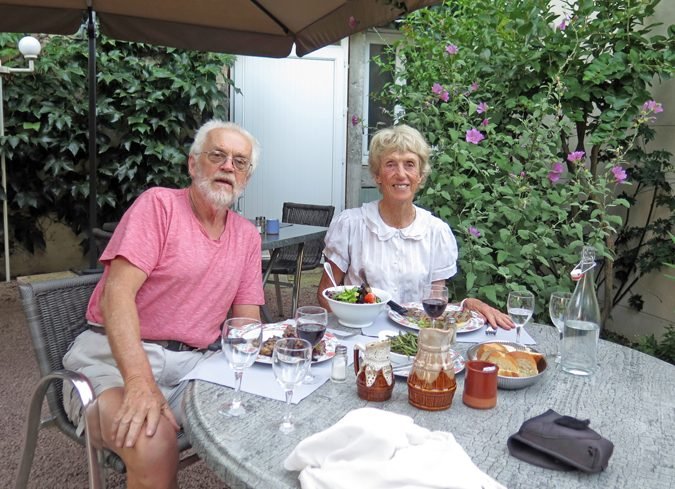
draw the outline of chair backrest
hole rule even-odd
[[[282,221],[288,223],[312,225],[317,226],[328,227],[333,217],[335,208],[329,205],[318,205],[284,202],[282,212]],[[302,270],[309,270],[317,267],[320,263],[325,242],[321,239],[306,242],[304,249]],[[298,251],[298,245],[283,248],[279,257],[280,262],[293,261],[296,259]]]
[[[63,369],[62,359],[75,337],[87,327],[85,316],[90,297],[102,274],[93,274],[61,279],[19,284],[20,294],[41,376]],[[48,405],[58,428],[75,440],[81,441],[75,432],[75,428],[70,422],[63,407],[62,382],[53,382],[47,392]]]

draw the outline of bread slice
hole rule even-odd
[[[509,354],[502,351],[491,351],[486,356],[485,361],[496,364],[499,368],[498,373],[499,376],[508,377],[518,377],[519,375],[518,365],[515,359],[510,357]]]
[[[510,358],[514,360],[517,366],[518,376],[521,377],[529,377],[537,375],[538,373],[537,363],[532,353],[523,351],[514,351],[507,354]]]
[[[491,353],[496,351],[505,353],[509,351],[507,347],[500,343],[482,343],[478,348],[476,354],[476,359],[483,361],[488,361],[487,356]]]

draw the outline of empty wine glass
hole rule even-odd
[[[534,311],[534,296],[531,292],[524,290],[526,291],[514,291],[509,293],[507,301],[507,310],[510,317],[516,326],[516,342],[520,344],[520,336],[522,327],[527,323],[532,316]]]
[[[312,353],[312,346],[307,340],[295,338],[284,338],[276,341],[274,346],[272,358],[272,365],[274,376],[285,392],[285,412],[283,420],[279,427],[279,431],[285,434],[292,432],[295,428],[292,418],[291,409],[291,404],[294,387],[301,383],[307,372],[311,363]]]
[[[431,327],[434,328],[436,318],[440,317],[445,312],[448,301],[448,288],[442,285],[432,284],[431,285],[425,286],[423,292],[422,303],[425,313],[431,318],[432,322]]]
[[[259,353],[262,343],[263,326],[259,320],[251,318],[232,318],[226,320],[223,325],[221,342],[223,352],[235,375],[235,388],[232,400],[224,404],[219,410],[220,414],[237,417],[245,414],[247,410],[240,398],[240,391],[244,369],[252,365]]]
[[[324,336],[327,324],[327,310],[322,307],[314,306],[305,306],[297,308],[295,316],[296,326],[296,332],[299,338],[306,340],[311,344],[312,349],[318,345]],[[312,375],[310,366],[302,383],[309,384],[315,382],[315,377]]]
[[[559,363],[561,358],[561,344],[563,337],[563,330],[565,313],[571,296],[571,292],[555,292],[551,294],[549,304],[549,311],[550,319],[559,331],[559,339],[555,361],[557,363]]]

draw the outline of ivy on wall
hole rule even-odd
[[[97,138],[98,174],[97,197],[99,223],[117,220],[137,195],[151,186],[182,187],[188,183],[187,154],[196,128],[212,117],[226,118],[228,111],[228,86],[233,82],[226,76],[235,59],[230,55],[190,51],[125,42],[99,37],[97,41]],[[86,35],[41,37],[43,49],[37,61],[35,74],[4,75],[5,137],[0,142],[7,161],[10,233],[12,246],[20,245],[31,252],[45,246],[45,239],[38,223],[38,217],[53,215],[79,233],[86,231],[88,220],[89,173],[88,130],[89,93],[87,76],[88,50]],[[23,60],[15,47],[20,35],[0,33],[0,58],[5,65],[22,66]]]

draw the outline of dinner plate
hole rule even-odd
[[[423,318],[424,322],[431,322],[424,311],[421,302],[413,302],[402,305],[407,308],[409,312],[405,317],[390,309],[388,312],[389,318],[398,324],[405,327],[416,330],[421,329],[415,318]],[[458,328],[457,333],[460,334],[475,331],[483,327],[485,323],[484,319],[475,312],[471,310],[472,318],[464,324],[462,328]],[[448,304],[446,308],[446,312],[451,311],[460,311],[460,306],[453,304]]]
[[[414,356],[406,356],[398,354],[391,352],[392,367],[394,368],[394,374],[397,376],[407,378],[409,374],[412,367],[412,363],[408,368],[403,368],[396,370],[396,366],[399,365],[411,362],[414,360]],[[454,371],[456,375],[462,372],[465,368],[465,360],[460,353],[455,359],[454,366]],[[399,361],[400,358],[403,361]]]
[[[325,354],[312,361],[313,364],[323,362],[332,358],[335,356],[335,350],[338,343],[338,340],[335,335],[327,331],[321,341],[325,344]],[[282,337],[285,331],[288,326],[294,326],[295,322],[293,321],[283,321],[285,322],[268,324],[264,325],[263,334],[263,343],[272,337]],[[255,362],[272,365],[272,356],[258,355]]]

